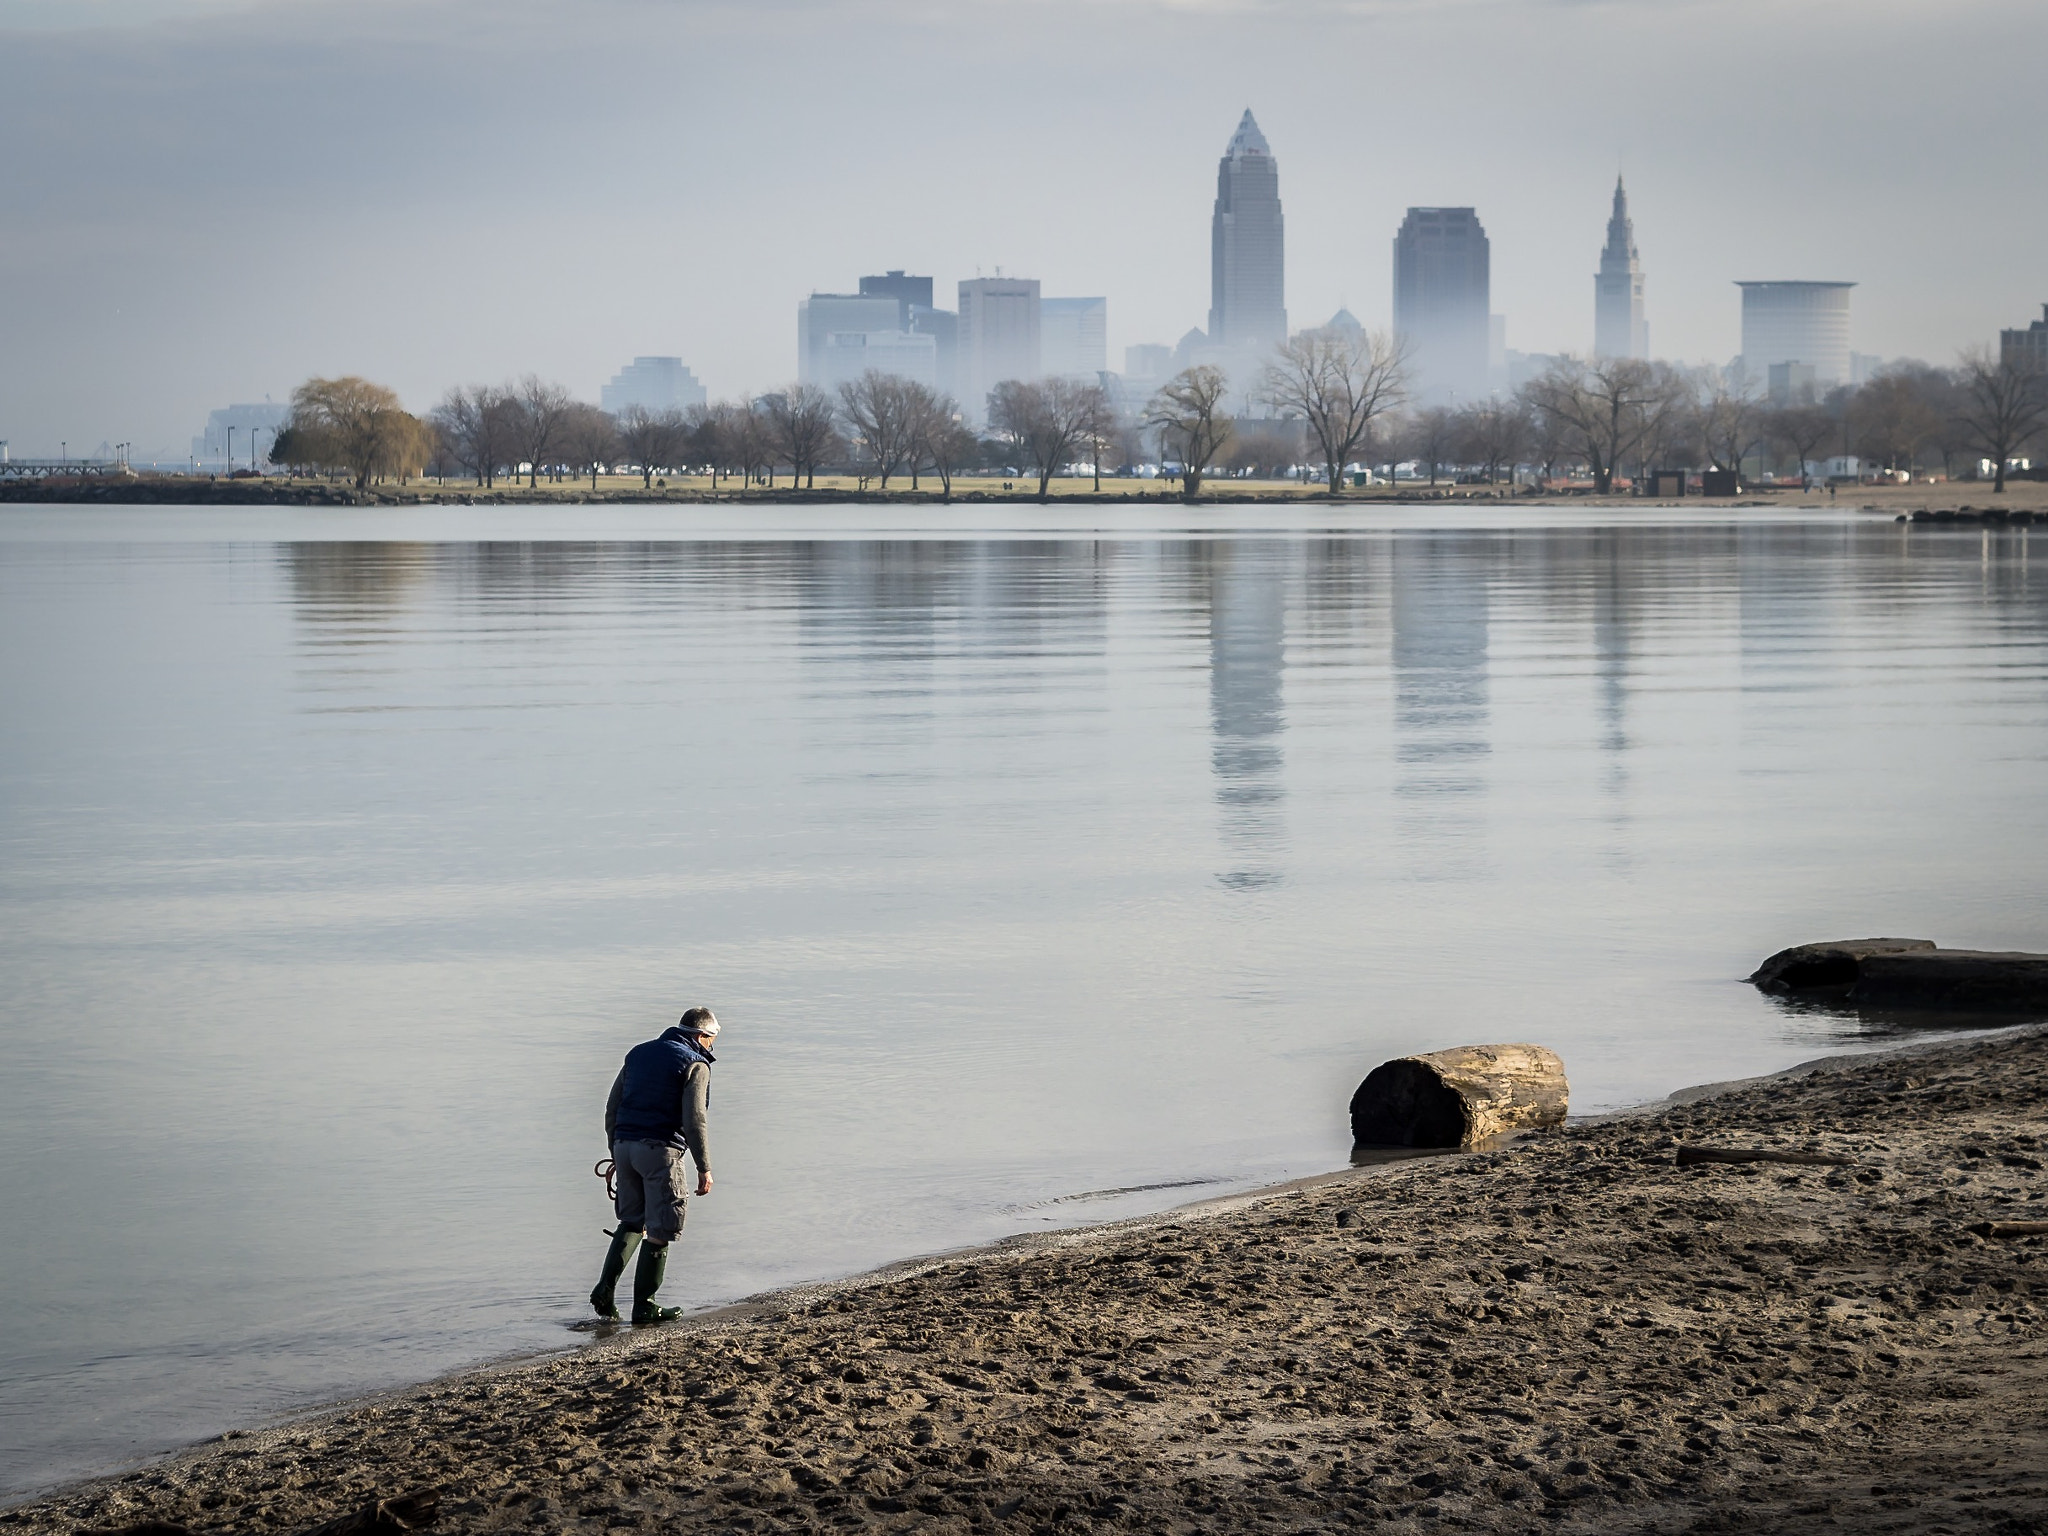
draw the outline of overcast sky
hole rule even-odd
[[[1408,204],[1475,204],[1492,240],[1493,303],[1520,351],[1589,348],[1594,273],[1616,169],[1627,174],[1658,355],[1725,362],[1739,347],[1738,278],[1853,279],[1855,348],[1939,360],[2040,315],[2048,294],[2047,128],[2037,72],[2048,45],[2048,4],[2005,0],[724,0],[0,0],[0,432],[19,456],[122,439],[181,452],[213,406],[285,395],[310,373],[357,372],[392,385],[421,410],[449,385],[538,370],[588,397],[633,354],[680,354],[717,396],[772,387],[794,375],[797,300],[893,266],[936,276],[941,295],[978,271],[1040,277],[1048,294],[1107,294],[1112,367],[1128,342],[1169,341],[1206,320],[1215,164],[1245,106],[1254,110],[1279,162],[1287,222],[1287,302],[1297,327],[1347,305],[1370,326],[1388,323],[1392,236]]]

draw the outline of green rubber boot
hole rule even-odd
[[[634,1301],[632,1323],[646,1324],[664,1321],[680,1315],[681,1308],[658,1306],[653,1299],[664,1278],[668,1245],[647,1242],[640,1250],[634,1281]]]
[[[612,1234],[612,1241],[603,1264],[600,1281],[590,1294],[591,1303],[599,1318],[612,1321],[621,1321],[615,1299],[615,1288],[635,1250],[641,1243],[642,1233],[622,1225]]]

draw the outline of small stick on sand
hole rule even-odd
[[[1852,1159],[1827,1154],[1766,1149],[1730,1149],[1680,1146],[1677,1151],[1677,1165],[1681,1167],[1712,1163],[1727,1164],[1770,1163],[1840,1167],[1855,1166]]]
[[[2001,1239],[2048,1235],[2048,1221],[1992,1221],[1973,1224],[1967,1230],[1985,1238]]]

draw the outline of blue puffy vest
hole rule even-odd
[[[650,1140],[682,1148],[686,1145],[681,1135],[681,1111],[684,1077],[693,1063],[711,1064],[715,1058],[697,1048],[679,1027],[671,1027],[656,1039],[632,1048],[625,1059],[620,1100],[614,1124],[614,1139],[623,1141]]]

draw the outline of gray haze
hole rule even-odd
[[[1853,278],[1857,350],[1940,360],[2036,316],[2048,293],[2048,207],[2038,195],[2042,119],[2028,64],[2048,49],[2048,8],[2033,0],[1894,3],[1481,0],[1343,4],[1304,0],[881,0],[867,4],[706,0],[0,0],[0,433],[19,455],[114,440],[181,449],[213,406],[285,394],[309,373],[359,372],[393,385],[418,409],[450,384],[537,369],[588,395],[635,353],[679,353],[717,395],[769,387],[793,375],[796,300],[890,266],[935,274],[941,290],[998,264],[1055,292],[1108,295],[1112,366],[1127,342],[1171,341],[1206,318],[1215,162],[1245,106],[1255,110],[1282,169],[1290,319],[1310,325],[1345,304],[1370,326],[1388,321],[1391,239],[1407,204],[1476,204],[1493,244],[1493,306],[1525,352],[1590,347],[1593,283],[1615,171],[1625,171],[1646,271],[1652,348],[1660,355],[1723,362],[1739,349],[1737,278]]]

